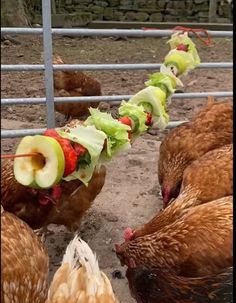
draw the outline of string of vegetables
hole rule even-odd
[[[122,101],[119,110],[119,118],[115,119],[108,113],[100,112],[98,109],[90,108],[90,115],[83,124],[76,120],[64,127],[56,129],[47,129],[43,135],[27,136],[21,140],[16,151],[16,157],[14,160],[14,172],[16,180],[23,185],[38,189],[51,188],[59,183],[63,180],[68,181],[78,179],[87,185],[92,177],[94,170],[106,161],[113,159],[116,154],[131,147],[131,143],[154,123],[161,129],[165,128],[169,121],[169,116],[167,112],[167,104],[177,87],[183,85],[179,77],[197,66],[200,61],[195,45],[189,37],[187,33],[180,33],[178,32],[173,34],[171,38],[168,42],[171,49],[165,58],[159,72],[154,73],[150,75],[149,80],[145,83],[146,87],[133,96],[128,102]],[[26,154],[33,153],[31,157],[18,157],[22,154]]]

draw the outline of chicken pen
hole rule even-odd
[[[105,259],[112,254],[112,248],[113,242],[119,238],[120,229],[127,226],[127,221],[132,221],[137,223],[131,216],[138,217],[138,222],[139,223],[143,222],[144,218],[150,217],[152,213],[152,209],[156,208],[155,196],[157,194],[154,182],[147,183],[147,176],[143,175],[143,171],[152,171],[156,159],[154,153],[160,147],[158,142],[147,139],[145,143],[141,142],[134,145],[134,151],[129,151],[125,157],[124,168],[118,166],[122,159],[122,155],[117,158],[117,163],[112,164],[107,178],[105,187],[95,203],[98,207],[103,205],[103,201],[107,200],[110,204],[109,208],[105,202],[104,204],[102,216],[96,207],[88,217],[83,230],[89,227],[90,233],[86,235],[82,232],[82,237],[85,235],[86,241],[91,240],[90,244],[98,251],[99,258],[103,259],[101,266],[108,273],[109,277],[116,277],[117,273],[114,271],[114,267],[120,269],[112,256],[110,261]],[[122,100],[127,100],[132,96],[128,95],[112,95],[84,97],[54,97],[53,72],[64,70],[70,71],[75,70],[89,70],[91,71],[102,70],[106,71],[117,70],[123,71],[128,70],[158,70],[161,64],[66,64],[54,65],[52,57],[52,39],[53,35],[64,36],[88,36],[109,37],[113,36],[120,37],[164,37],[169,36],[173,33],[173,29],[167,30],[105,30],[83,29],[63,29],[51,28],[51,0],[42,1],[43,17],[43,28],[2,28],[2,34],[43,35],[44,53],[44,65],[33,64],[29,65],[13,65],[5,64],[1,66],[3,72],[7,72],[22,71],[26,72],[35,71],[44,71],[45,79],[45,88],[46,94],[45,98],[2,98],[1,103],[4,107],[5,105],[32,104],[41,104],[46,105],[47,119],[47,128],[55,128],[55,114],[54,107],[55,103],[63,104],[63,102],[79,102],[83,103],[104,101],[118,104]],[[181,99],[198,98],[206,99],[209,95],[217,97],[233,97],[232,91],[217,91],[211,92],[199,92],[177,93],[173,95],[173,99],[177,102]],[[12,130],[1,130],[1,134],[3,139],[10,138],[21,137],[27,135],[44,133],[45,128],[26,129],[22,129]],[[133,302],[126,291],[124,291],[127,287],[122,279],[114,279],[112,283],[122,302]],[[217,68],[232,69],[234,63],[230,62],[205,62],[200,64],[199,68],[206,69]],[[118,199],[125,201],[126,197],[130,198],[129,193],[133,193],[134,197],[131,201],[132,210],[132,214],[127,214],[127,218],[124,218],[124,212],[128,206],[124,205],[117,209]],[[231,31],[208,31],[211,37],[225,37],[232,38],[233,34]],[[59,242],[64,246],[63,242],[68,242],[67,233],[57,228],[54,230],[58,235]],[[61,254],[61,247],[55,252],[51,246],[51,256],[53,259],[55,269],[61,260],[58,256],[58,250]],[[122,191],[120,191],[109,181],[112,177],[116,183],[121,183]],[[184,121],[171,121],[167,128],[172,128],[182,123]],[[145,198],[153,196],[150,202],[150,209],[146,210]],[[142,204],[142,210],[148,213],[141,216],[137,203]],[[49,246],[55,245],[55,237],[49,237]],[[129,180],[124,181],[118,173],[123,173]],[[136,189],[140,184],[142,181],[142,188],[137,193]],[[109,201],[113,195],[117,195],[117,199]],[[141,172],[135,171],[137,167],[142,167]],[[109,247],[104,250],[110,253],[104,252],[103,244]],[[111,190],[114,193],[109,196],[107,191]],[[130,171],[125,171],[128,166]],[[115,209],[111,213],[111,207]],[[102,224],[107,226],[101,228]],[[143,166],[139,164],[145,162]],[[96,240],[96,233],[98,236]]]
[[[40,71],[44,70],[45,76],[45,88],[46,98],[33,98],[1,99],[1,105],[26,104],[46,104],[47,112],[47,127],[51,128],[55,126],[54,102],[98,102],[102,101],[111,102],[123,100],[127,100],[131,97],[130,95],[83,97],[69,97],[65,98],[60,97],[54,98],[53,77],[53,70],[57,71],[62,70],[68,71],[73,70],[138,70],[142,69],[151,70],[158,70],[161,64],[74,64],[70,64],[53,65],[52,58],[52,35],[71,36],[97,36],[108,37],[112,36],[121,37],[161,37],[170,36],[174,30],[118,30],[114,29],[110,30],[82,29],[59,29],[51,27],[51,0],[42,1],[43,23],[43,28],[1,28],[2,35],[7,34],[38,35],[43,35],[44,49],[44,65],[1,65],[2,72],[25,71]],[[31,134],[42,133],[44,129],[24,129],[15,131],[7,130],[1,131],[2,138],[17,137]],[[233,62],[206,62],[200,64],[199,68],[233,68]],[[191,98],[207,98],[209,92],[193,93],[174,94],[174,99]],[[224,37],[233,38],[233,31],[207,31],[211,37]],[[233,93],[225,91],[219,92],[210,92],[210,95],[217,97],[232,97]],[[170,122],[169,127],[177,126],[181,121],[176,122]]]

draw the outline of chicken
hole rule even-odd
[[[206,303],[233,303],[233,267],[227,268],[221,272],[213,275],[194,278],[187,278],[174,275],[170,272],[159,270],[150,270],[138,267],[136,268],[128,268],[126,275],[129,282],[129,287],[133,297],[135,298],[138,303]]]
[[[6,303],[17,303],[21,302],[28,303],[44,303],[47,297],[48,281],[48,268],[49,264],[48,255],[41,242],[29,226],[13,214],[5,211],[1,208],[1,302]]]
[[[160,152],[158,164],[158,176],[162,191],[163,201],[163,206],[166,207],[170,200],[177,197],[179,193],[183,177],[183,173],[187,166],[204,154],[209,151],[227,144],[231,144],[233,139],[233,107],[232,102],[215,102],[209,101],[207,107],[201,111],[198,115],[189,122],[184,123],[169,132],[169,133],[164,139],[160,146]]]
[[[196,277],[215,274],[228,267],[232,266],[233,250],[233,234],[232,236],[233,227],[232,223],[233,217],[233,209],[232,196],[225,197],[220,199],[191,207],[194,203],[194,198],[190,202],[190,206],[185,200],[185,208],[183,209],[181,195],[170,206],[160,213],[141,231],[140,235],[129,241],[127,241],[120,245],[116,244],[116,252],[122,263],[129,266],[130,260],[134,261],[137,266],[144,266],[150,269],[170,270],[173,274],[188,277]],[[173,219],[169,221],[170,215],[169,208],[173,209]],[[178,209],[178,204],[182,210],[177,215],[174,210]],[[158,216],[161,216],[161,222],[158,227]]]
[[[6,303],[69,303],[85,303],[89,302],[100,303],[119,303],[115,297],[109,280],[105,274],[100,271],[97,259],[87,244],[76,236],[67,247],[61,266],[57,271],[54,276],[49,289],[48,288],[48,255],[42,244],[33,231],[29,226],[16,216],[1,209],[1,302]]]
[[[170,223],[177,219],[189,208],[204,203],[218,199],[222,197],[233,195],[233,145],[229,144],[217,149],[208,152],[188,166],[184,171],[182,184],[180,192],[181,192],[181,196],[177,198],[177,203],[169,204],[164,213],[160,212],[149,222],[140,227],[133,230],[128,227],[125,231],[125,239],[130,240],[143,235],[154,232],[165,226],[166,222]]]
[[[199,190],[198,199],[203,203],[217,199],[226,196],[233,194],[233,145],[229,144],[217,149],[208,152],[188,166],[185,170],[183,174],[183,179],[181,187],[180,192],[184,191],[186,187],[190,186]]]
[[[102,94],[101,89],[101,84],[95,79],[91,77],[80,71],[54,71],[54,86],[56,95],[60,97],[91,96],[99,96]],[[79,102],[69,102],[65,103],[55,103],[55,110],[66,116],[66,121],[70,118],[79,118],[88,116],[89,113],[88,108],[91,107],[98,107],[99,102],[78,103]],[[54,57],[53,64],[65,64],[58,55]]]
[[[34,229],[45,227],[51,223],[61,225],[65,225],[70,231],[74,231],[78,229],[82,219],[87,209],[89,209],[93,201],[100,192],[105,182],[106,170],[105,166],[101,166],[99,170],[96,169],[88,186],[85,186],[80,180],[66,181],[61,181],[59,189],[57,186],[51,189],[38,191],[28,187],[26,187],[17,182],[13,173],[13,165],[11,160],[3,161],[1,168],[1,203],[6,211],[13,213],[27,223]],[[44,199],[45,203],[42,203],[42,196]]]
[[[189,186],[187,186],[184,192],[181,193],[165,210],[166,211],[161,211],[154,216],[150,221],[145,224],[134,229],[128,228],[124,231],[125,240],[129,241],[142,236],[151,234],[156,232],[160,230],[168,224],[172,224],[173,223],[182,217],[185,213],[189,211],[189,209],[198,205],[202,203],[196,198],[200,194],[199,190],[194,189]]]
[[[105,274],[100,271],[97,259],[87,244],[82,240],[77,237],[75,237],[68,246],[64,255],[61,267],[57,271],[54,276],[49,289],[47,303],[86,303],[90,302],[99,303],[118,303],[118,301],[115,297],[109,280]]]

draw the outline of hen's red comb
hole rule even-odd
[[[132,240],[132,239],[134,235],[133,234],[133,230],[129,227],[125,229],[124,233],[124,237],[125,241],[129,241]]]

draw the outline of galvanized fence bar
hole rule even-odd
[[[41,128],[37,129],[32,129],[14,130],[1,130],[1,135],[2,139],[9,138],[21,137],[29,135],[41,134],[47,129],[45,128]],[[168,129],[173,128],[185,122],[187,122],[187,120],[185,121],[172,121],[168,123],[167,128]]]
[[[58,97],[54,98],[53,75],[53,70],[120,70],[159,69],[161,64],[76,64],[52,65],[52,35],[71,36],[84,36],[88,37],[92,36],[113,37],[111,36],[126,37],[166,37],[172,35],[175,29],[162,30],[156,29],[143,29],[139,30],[121,29],[67,29],[51,28],[51,0],[42,1],[43,28],[1,28],[1,35],[7,34],[38,35],[43,34],[44,50],[44,65],[1,65],[2,71],[44,71],[45,77],[46,98],[20,98],[2,99],[0,104],[5,105],[32,104],[47,104],[47,127],[55,127],[55,119],[54,102],[83,102],[112,101],[119,104],[121,100],[126,100],[130,99],[131,95],[109,96],[74,97]],[[177,99],[188,98],[205,98],[210,95],[217,97],[233,97],[233,92],[203,92],[201,93],[192,93],[174,94],[173,98]],[[20,137],[44,132],[44,129],[40,129],[6,130],[1,131],[2,138],[7,138]],[[232,68],[234,63],[228,62],[207,62],[201,64],[198,68]],[[209,35],[213,37],[224,37],[233,38],[233,31],[208,31]],[[168,124],[168,129],[176,126],[186,121],[173,121]],[[201,37],[206,34],[200,33]]]
[[[52,30],[51,21],[51,0],[44,0],[43,2],[42,0],[43,24],[43,39],[44,49],[45,79],[45,89],[46,99],[47,121],[47,127],[50,128],[54,128],[55,126],[55,121],[54,98],[54,84],[53,77],[52,54],[52,37],[51,28]]]
[[[53,71],[64,71],[81,70],[85,71],[86,70],[94,71],[105,70],[109,71],[118,70],[160,70],[161,63],[140,64],[135,64],[67,64],[53,65]],[[32,65],[28,64],[24,65],[25,64],[19,65],[7,65],[1,65],[1,72],[20,71],[44,71],[44,65],[36,64]],[[195,68],[233,68],[233,62],[206,62],[200,64]]]
[[[108,102],[125,100],[129,100],[132,96],[133,95],[110,95],[112,96],[106,95],[108,96],[95,96],[73,97],[54,97],[54,101],[57,103],[78,102],[82,103],[93,102]],[[206,98],[210,95],[216,97],[231,97],[233,96],[233,92],[229,92],[225,91],[226,92],[202,92],[192,93],[194,92],[188,93],[174,93],[172,99],[177,99],[200,98]],[[1,105],[16,105],[23,104],[27,105],[32,104],[45,104],[46,102],[46,98],[41,97],[43,98],[15,98],[1,99]]]
[[[1,130],[1,137],[2,139],[9,138],[21,137],[25,136],[30,135],[42,134],[46,129],[44,128],[40,128],[38,129],[31,129],[13,130]]]
[[[140,30],[132,29],[134,30],[126,29],[74,29],[76,28],[70,29],[52,28],[52,35],[71,36],[98,36],[109,37],[113,36],[126,37],[164,37],[169,36],[173,34],[173,32],[178,32],[173,29],[163,30],[153,29],[149,29],[145,30],[145,29]],[[1,30],[1,34],[11,34],[34,35],[38,35],[43,33],[43,28],[14,28],[2,27]],[[211,37],[224,37],[233,38],[233,31],[209,31],[208,32]],[[201,37],[205,35],[204,33],[200,33]],[[190,36],[193,36],[193,34],[189,33]],[[43,4],[44,6],[44,1]]]

